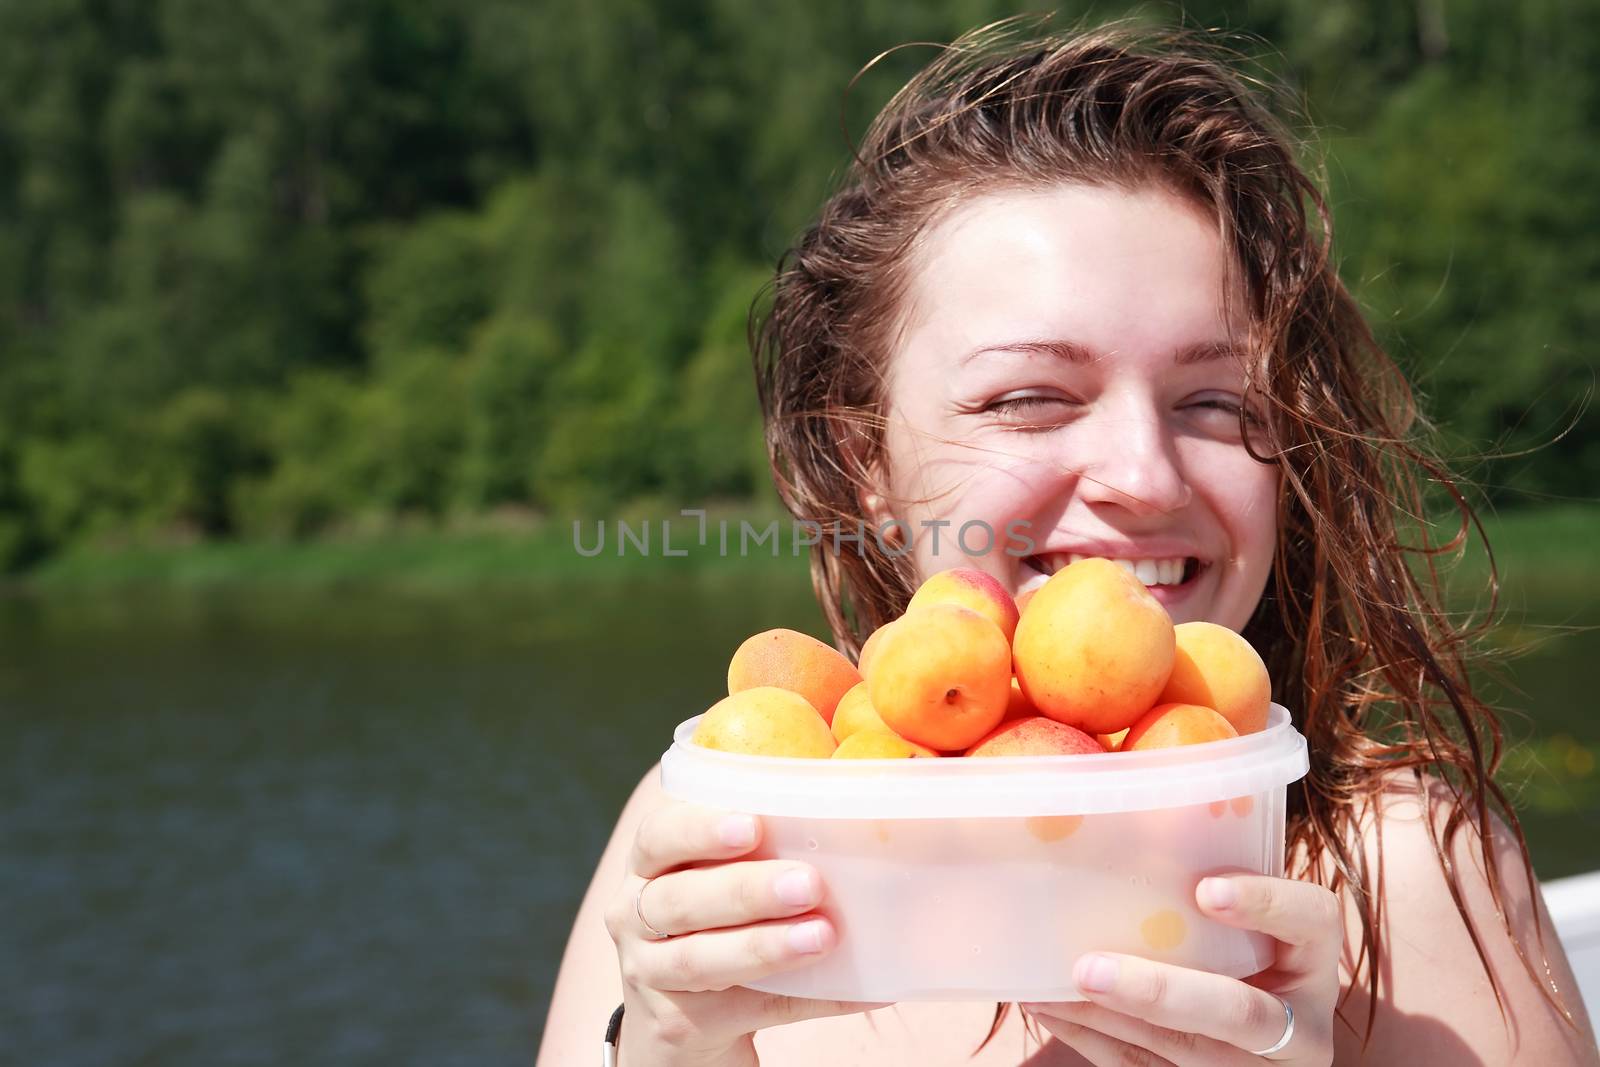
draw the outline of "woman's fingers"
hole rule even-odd
[[[677,935],[797,915],[814,908],[822,897],[821,881],[815,869],[803,864],[775,860],[741,862],[705,868],[691,868],[656,877],[635,890],[639,918],[662,934]]]
[[[1025,1010],[1041,1024],[1067,1042],[1063,1032],[1076,1036],[1079,1028],[1086,1029],[1125,1045],[1144,1050],[1159,1058],[1156,1062],[1171,1062],[1182,1067],[1244,1067],[1258,1060],[1235,1045],[1195,1033],[1163,1027],[1091,1002],[1066,1002],[1054,1004],[1024,1005]]]
[[[727,994],[734,1009],[746,1017],[757,1020],[757,1026],[762,1029],[773,1026],[813,1019],[866,1012],[892,1006],[892,1002],[880,1003],[853,1002],[795,997],[737,987],[729,990]]]
[[[882,1003],[863,1003],[793,997],[738,987],[713,995],[654,992],[648,997],[649,1011],[628,1011],[624,1026],[634,1028],[624,1040],[643,1041],[680,1050],[699,1048],[718,1049],[742,1037],[773,1026],[832,1016],[862,1013],[890,1006]]]
[[[1272,1047],[1284,1035],[1289,1018],[1285,1002],[1265,990],[1235,979],[1122,954],[1093,952],[1076,961],[1073,978],[1091,1004],[1024,1005],[1057,1036],[1094,1062],[1148,1062],[1224,1066],[1252,1062],[1248,1050]],[[1331,999],[1337,988],[1337,960],[1344,933],[1337,899],[1325,887],[1284,879],[1244,874],[1207,877],[1196,888],[1196,900],[1204,913],[1231,926],[1263,932],[1279,942],[1274,973],[1280,991],[1295,988],[1296,1003],[1314,1003],[1324,992]],[[1316,1058],[1332,1054],[1327,1035],[1314,1025],[1298,1029],[1282,1055]]]
[[[747,814],[725,812],[690,804],[671,802],[653,811],[644,819],[635,835],[628,870],[641,877],[649,879],[689,863],[731,859],[749,853],[759,841],[761,828],[758,818]]]
[[[746,989],[745,983],[803,965],[832,950],[838,938],[831,922],[813,911],[824,895],[820,877],[810,865],[786,861],[744,859],[759,843],[762,825],[754,816],[671,802],[648,814],[635,834],[626,876],[606,912],[606,926],[617,946],[628,1009],[624,1021],[628,1042],[725,1061],[728,1048],[760,1029],[788,1022],[870,1010],[884,1005],[793,998]]]
[[[835,929],[827,919],[813,915],[797,921],[777,921],[719,930],[711,930],[639,945],[623,964],[623,981],[638,987],[680,992],[720,991],[808,963],[835,947]]]
[[[1228,875],[1203,878],[1196,889],[1196,900],[1204,914],[1228,925],[1263,932],[1280,942],[1274,970],[1291,974],[1331,974],[1330,968],[1337,960],[1345,932],[1338,898],[1326,888],[1306,882],[1258,875]]]
[[[1033,1013],[1041,1025],[1053,1035],[1096,1067],[1176,1067],[1175,1063],[1142,1046],[1135,1045],[1080,1023],[1060,1017]]]
[[[1286,1020],[1284,1005],[1275,995],[1228,977],[1119,954],[1095,953],[1080,958],[1074,966],[1074,978],[1082,991],[1096,1004],[1137,1021],[1180,1034],[1180,1040],[1213,1039],[1238,1049],[1268,1048],[1282,1036]],[[1040,1015],[1062,1015],[1059,1005],[1031,1006]]]

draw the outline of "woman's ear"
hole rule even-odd
[[[888,481],[881,456],[869,462],[861,462],[859,452],[850,457],[854,468],[859,472],[860,480],[857,485],[856,498],[861,515],[871,525],[876,527],[894,518],[892,504],[887,495]]]
[[[867,528],[873,532],[879,540],[880,545],[891,546],[898,548],[904,546],[906,535],[906,526],[896,518],[892,506],[885,496],[874,491],[863,490],[859,495],[862,512]]]
[[[862,515],[870,529],[876,531],[883,544],[901,547],[905,542],[907,529],[904,523],[900,521],[893,501],[884,490],[889,482],[880,464],[873,463],[869,469],[868,483],[858,490],[858,499]]]
[[[893,517],[893,511],[887,499],[879,492],[867,490],[863,490],[858,494],[863,516],[871,527],[877,528],[890,521]]]
[[[870,431],[859,414],[843,420],[837,427],[836,443],[845,469],[856,482],[855,499],[862,518],[874,525],[886,520],[891,512],[885,496],[886,483],[881,457],[869,460],[872,442]]]

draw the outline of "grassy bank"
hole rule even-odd
[[[267,583],[306,586],[381,585],[475,586],[484,584],[611,580],[696,571],[790,575],[803,582],[806,571],[805,548],[796,553],[794,530],[775,513],[720,509],[708,516],[706,544],[699,544],[699,520],[678,515],[623,519],[629,537],[620,539],[618,520],[605,521],[603,543],[596,520],[584,520],[575,536],[571,521],[530,522],[511,528],[393,530],[304,542],[222,542],[188,545],[80,549],[55,558],[16,580],[25,587],[42,590],[138,585],[205,586]],[[1509,611],[1543,614],[1540,604],[1566,605],[1600,599],[1600,507],[1571,505],[1484,516]],[[1453,601],[1467,606],[1482,597],[1489,571],[1487,556],[1475,541],[1459,559],[1440,558]],[[776,539],[755,541],[774,522],[778,523]],[[724,522],[728,533],[726,551],[720,542]],[[741,522],[749,526],[741,552]]]
[[[507,528],[393,530],[310,541],[209,542],[190,545],[79,549],[52,559],[16,580],[18,586],[37,591],[63,591],[125,586],[201,587],[267,584],[307,587],[386,586],[472,587],[486,585],[611,581],[687,572],[756,573],[806,580],[806,549],[796,550],[788,523],[774,515],[722,511],[707,516],[705,545],[700,543],[700,520],[681,516],[582,521],[576,531],[571,520],[530,522]]]
[[[1600,542],[1600,506],[1570,504],[1482,515],[1500,585],[1500,616],[1509,621],[1563,622],[1600,625],[1600,555],[1593,547]],[[1486,607],[1488,600],[1490,559],[1474,532],[1464,552],[1440,555],[1438,564],[1451,605],[1458,608]]]

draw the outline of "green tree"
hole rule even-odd
[[[534,473],[545,442],[548,424],[558,409],[555,383],[564,349],[553,328],[540,319],[509,315],[491,320],[478,335],[470,357],[460,491],[463,503],[470,508],[529,503],[535,500]]]
[[[614,509],[636,501],[767,492],[743,333],[748,293],[818,207],[874,113],[938,45],[966,29],[1030,8],[1005,0],[880,1],[763,7],[722,0],[596,0],[578,7],[402,0],[91,3],[86,0],[19,0],[0,6],[0,567],[22,566],[77,541],[183,528],[213,536],[306,535],[354,520],[521,504],[560,509]],[[1411,370],[1451,446],[1463,455],[1557,443],[1471,472],[1507,503],[1553,495],[1591,496],[1600,471],[1600,418],[1575,416],[1594,386],[1592,345],[1600,317],[1600,143],[1600,0],[1551,5],[1195,0],[1184,5],[1060,4],[1056,26],[1123,15],[1257,34],[1244,48],[1305,98],[1309,160],[1325,155],[1337,228],[1334,255],[1386,343]]]
[[[724,270],[720,295],[705,323],[699,345],[675,383],[676,398],[665,416],[667,484],[677,498],[691,502],[709,498],[748,498],[768,476],[763,431],[748,340],[749,313],[757,293],[770,278],[766,270],[746,266]]]

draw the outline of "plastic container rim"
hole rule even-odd
[[[969,758],[829,760],[747,755],[702,748],[689,741],[700,715],[680,723],[661,762],[662,790],[676,799],[762,815],[831,819],[1016,817],[1142,811],[1213,802],[1278,789],[1303,776],[1309,767],[1306,744],[1284,706],[1273,704],[1263,731],[1221,741],[1141,752]]]

